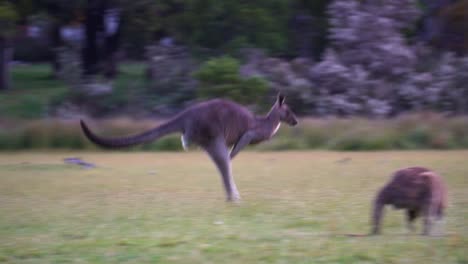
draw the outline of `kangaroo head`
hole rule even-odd
[[[284,122],[291,126],[295,126],[298,122],[296,117],[292,110],[289,107],[284,101],[285,101],[285,97],[283,95],[279,94],[278,95],[277,100],[273,108],[279,113],[280,121]]]

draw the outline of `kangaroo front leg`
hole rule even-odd
[[[230,153],[230,158],[231,160],[246,146],[254,139],[255,135],[255,133],[253,132],[246,132],[246,133],[241,136],[241,137],[236,143]]]
[[[231,166],[227,147],[222,138],[218,138],[205,147],[204,148],[207,152],[216,165],[222,177],[222,178],[228,201],[236,201],[240,200],[240,196],[233,178],[231,172]]]
[[[425,214],[424,217],[424,223],[422,235],[428,235],[430,234],[430,230],[432,222],[431,216],[429,214]]]
[[[383,215],[383,211],[385,204],[382,199],[382,195],[380,192],[374,203],[374,205],[371,222],[372,220],[372,227],[371,234],[374,235],[380,234],[381,220]]]
[[[432,224],[432,218],[434,214],[434,205],[433,207],[430,203],[425,209],[423,215],[423,223],[424,223],[422,235],[430,235],[430,232]]]
[[[407,226],[409,231],[413,231],[415,230],[414,225],[414,221],[417,217],[419,213],[418,210],[413,209],[409,209],[406,211],[407,221]]]

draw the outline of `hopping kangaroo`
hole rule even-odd
[[[214,99],[196,104],[186,109],[165,123],[146,132],[131,136],[119,138],[106,138],[98,136],[92,132],[81,119],[80,123],[83,131],[87,138],[96,144],[108,148],[126,147],[152,141],[171,133],[181,133],[182,146],[186,149],[190,143],[197,144],[205,150],[216,165],[221,175],[228,201],[235,201],[240,199],[238,191],[231,172],[231,161],[246,145],[255,144],[270,139],[277,131],[282,121],[292,126],[297,125],[297,120],[294,114],[284,102],[284,96],[278,95],[277,100],[266,116],[255,116],[244,107],[232,101],[221,99]],[[232,151],[228,151],[232,145]]]
[[[396,171],[391,180],[379,192],[374,203],[374,209],[372,218],[373,224],[372,234],[378,234],[380,231],[380,225],[383,209],[386,204],[392,205],[397,209],[406,209],[408,229],[413,230],[413,222],[418,216],[422,215],[424,219],[424,226],[422,234],[428,235],[431,227],[431,218],[435,216],[440,220],[443,216],[444,211],[447,202],[445,186],[440,176],[434,172],[422,167],[411,167]]]

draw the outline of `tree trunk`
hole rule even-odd
[[[85,41],[83,51],[83,71],[85,75],[95,75],[99,73],[99,54],[100,34],[103,24],[103,12],[104,0],[88,0],[86,11],[85,34]]]
[[[293,16],[290,27],[292,30],[292,40],[294,48],[297,50],[297,55],[301,57],[311,57],[313,49],[313,40],[314,34],[312,29],[313,29],[312,17],[309,15],[300,11]]]
[[[0,91],[5,90],[7,90],[11,88],[10,76],[9,67],[10,59],[11,61],[12,50],[11,46],[9,44],[9,40],[4,37],[0,37]]]
[[[105,39],[104,75],[107,79],[114,79],[117,74],[118,70],[118,62],[117,53],[120,41],[121,25],[121,12],[117,9],[107,9],[104,20],[105,20],[105,31],[106,37]]]
[[[61,66],[59,56],[59,50],[58,50],[62,44],[60,33],[60,23],[55,21],[52,27],[50,38],[51,36],[52,55],[52,59],[51,64],[53,73],[52,73],[54,78],[58,78],[61,68]]]

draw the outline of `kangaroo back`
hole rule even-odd
[[[147,131],[140,134],[125,137],[111,138],[105,138],[97,135],[90,130],[84,121],[80,120],[80,124],[83,131],[87,138],[94,143],[100,146],[107,148],[116,148],[127,147],[135,145],[152,141],[157,139],[165,135],[176,132],[181,131],[182,127],[180,117],[171,120],[159,126]]]

